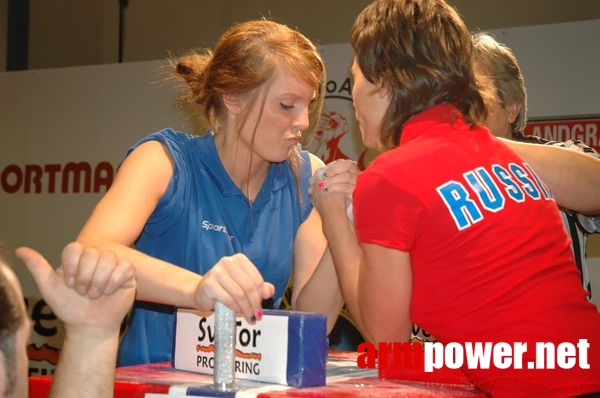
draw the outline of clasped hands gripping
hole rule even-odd
[[[356,162],[346,159],[339,159],[317,170],[310,181],[309,192],[313,206],[317,209],[322,216],[326,215],[336,208],[346,211],[351,220],[352,196],[358,175],[360,172]]]

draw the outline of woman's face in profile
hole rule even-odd
[[[379,138],[383,117],[390,103],[390,98],[386,89],[375,85],[367,80],[361,70],[355,58],[351,68],[352,80],[352,95],[355,114],[361,133],[363,144],[368,148],[378,148]]]

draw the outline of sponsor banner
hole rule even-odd
[[[556,118],[551,118],[528,121],[525,129],[524,134],[536,136],[546,140],[561,142],[572,140],[578,140],[600,152],[600,115],[596,116],[590,117]]]
[[[64,327],[40,296],[28,270],[14,257],[14,249],[19,246],[30,246],[44,255],[54,266],[58,266],[62,247],[75,238],[96,204],[111,184],[124,153],[135,141],[162,127],[184,128],[183,119],[172,104],[176,93],[172,87],[156,84],[162,64],[158,62],[134,63],[0,73],[0,219],[0,241],[5,242],[5,253],[8,263],[12,265],[22,285],[33,327],[27,350],[29,357],[29,375],[51,375],[57,362],[64,335]]]
[[[235,378],[295,386],[319,386],[325,384],[325,373],[327,349],[327,340],[325,332],[325,319],[323,315],[284,311],[265,310],[262,319],[253,325],[248,323],[241,317],[237,317],[235,332],[235,363],[234,368]],[[172,362],[174,369],[213,375],[215,362],[215,313],[205,314],[189,309],[178,309],[176,316],[175,337]]]
[[[286,384],[288,329],[288,318],[279,316],[265,316],[262,320],[253,325],[249,324],[241,317],[237,317],[235,341],[235,374],[236,378],[264,381],[280,384]],[[173,363],[175,369],[191,371],[208,374],[213,374],[214,364],[215,336],[214,313],[204,317],[191,310],[178,310],[176,324]]]

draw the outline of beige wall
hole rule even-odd
[[[211,46],[226,27],[237,21],[265,16],[290,25],[296,26],[310,38],[319,44],[346,43],[353,20],[360,10],[369,4],[369,0],[141,0],[130,1],[125,15],[126,29],[125,61],[136,61],[164,59],[170,51],[180,52],[191,47]],[[29,57],[31,69],[118,62],[118,30],[119,2],[115,0],[30,0],[30,32]],[[477,0],[450,0],[458,9],[471,29],[488,29],[600,18],[600,0],[576,0],[572,1],[522,0],[483,1]],[[7,0],[0,0],[0,18],[5,12]]]
[[[40,0],[30,0],[30,29],[29,52],[29,69],[34,69],[63,66],[99,64],[117,61],[104,57],[107,45],[105,41],[104,32],[111,30],[116,31],[118,12],[111,13],[107,6],[108,1],[84,0],[54,0],[50,1]],[[117,5],[118,1],[114,0],[109,2]],[[114,47],[118,44],[115,40]]]
[[[170,51],[178,53],[199,46],[212,46],[224,29],[235,22],[264,16],[297,27],[318,44],[327,44],[347,41],[353,19],[370,0],[305,0],[301,1],[259,0],[246,1],[234,0],[207,1],[203,0],[146,0],[142,1],[130,1],[125,13],[125,41],[124,62],[164,59]],[[118,62],[119,6],[117,0],[31,0],[30,52],[30,69]]]
[[[599,257],[600,259],[600,234],[596,234],[589,237],[588,242],[588,257]]]

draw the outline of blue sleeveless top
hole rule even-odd
[[[302,200],[298,199],[295,179],[289,161],[270,165],[268,174],[254,203],[250,205],[245,195],[233,182],[225,170],[218,155],[212,133],[197,136],[166,129],[150,135],[136,143],[128,153],[144,142],[152,140],[161,142],[169,152],[174,164],[173,175],[164,194],[135,244],[137,250],[203,275],[222,257],[243,252],[256,266],[265,280],[275,285],[274,308],[279,306],[292,271],[293,244],[298,228],[307,218],[312,208],[308,194],[308,187],[311,170],[308,152],[303,151],[299,177]],[[136,301],[119,349],[118,366],[171,361],[174,329],[174,307],[151,303]]]

